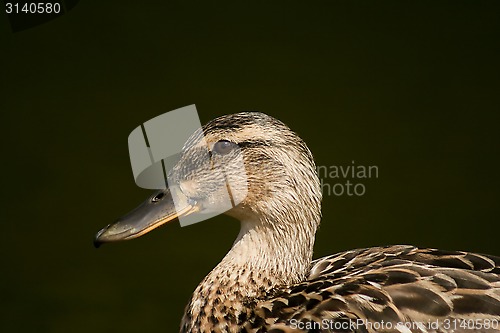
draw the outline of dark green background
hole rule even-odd
[[[257,109],[281,119],[305,139],[320,165],[378,165],[380,178],[366,181],[367,194],[362,197],[324,197],[324,221],[317,238],[316,257],[347,249],[375,245],[405,243],[447,249],[461,249],[500,255],[499,218],[500,7],[498,1],[333,1],[204,3],[189,1],[160,1],[131,5],[124,2],[83,1],[64,16],[34,28],[13,34],[3,13],[0,23],[2,158],[0,332],[176,332],[184,309],[194,287],[225,254],[237,234],[238,224],[226,216],[185,228],[172,224],[134,241],[110,245],[95,251],[91,241],[96,231],[132,208],[150,193],[134,185],[128,155],[127,136],[137,125],[161,113],[195,102],[203,123],[220,114]]]

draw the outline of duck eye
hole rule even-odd
[[[161,200],[165,195],[165,193],[163,192],[161,192],[157,194],[150,200],[153,202],[157,202]]]
[[[237,145],[234,143],[230,141],[226,140],[220,140],[214,144],[213,149],[214,152],[221,155],[225,155],[232,151]]]

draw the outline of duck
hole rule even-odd
[[[370,332],[404,333],[419,332],[500,332],[500,257],[462,251],[449,251],[405,245],[393,245],[354,249],[313,260],[315,236],[321,221],[322,192],[313,155],[303,140],[285,124],[271,116],[260,112],[241,112],[216,118],[195,131],[185,144],[178,162],[169,171],[171,181],[168,187],[154,192],[139,206],[128,214],[100,230],[94,238],[94,245],[137,238],[166,223],[208,211],[217,212],[229,188],[225,182],[214,181],[210,171],[214,165],[224,165],[224,177],[231,180],[232,206],[223,213],[240,221],[240,230],[230,250],[221,261],[196,287],[186,308],[180,326],[180,332],[200,333],[205,332]],[[208,162],[200,156],[208,154]]]

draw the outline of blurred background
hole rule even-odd
[[[175,222],[139,239],[93,249],[92,238],[97,231],[144,200],[151,193],[134,185],[128,153],[127,137],[135,127],[154,116],[190,104],[196,104],[203,123],[219,115],[254,109],[283,120],[307,142],[320,166],[378,166],[378,177],[350,180],[366,187],[362,197],[325,193],[322,225],[317,237],[315,257],[353,248],[390,244],[412,244],[424,247],[473,251],[500,255],[499,233],[500,79],[500,3],[496,1],[394,1],[234,2],[156,1],[152,2],[83,1],[61,17],[41,25],[13,33],[6,15],[0,13],[1,73],[2,174],[0,307],[0,332],[177,332],[185,304],[196,286],[227,252],[238,232],[239,224],[225,215],[183,229]],[[345,179],[325,179],[326,184],[345,183]]]

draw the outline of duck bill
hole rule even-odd
[[[100,230],[96,235],[94,241],[94,246],[97,247],[105,243],[127,240],[139,237],[171,221],[177,220],[180,217],[189,215],[199,210],[197,205],[184,196],[178,187],[173,187],[153,193],[153,195],[133,210],[113,223]]]

